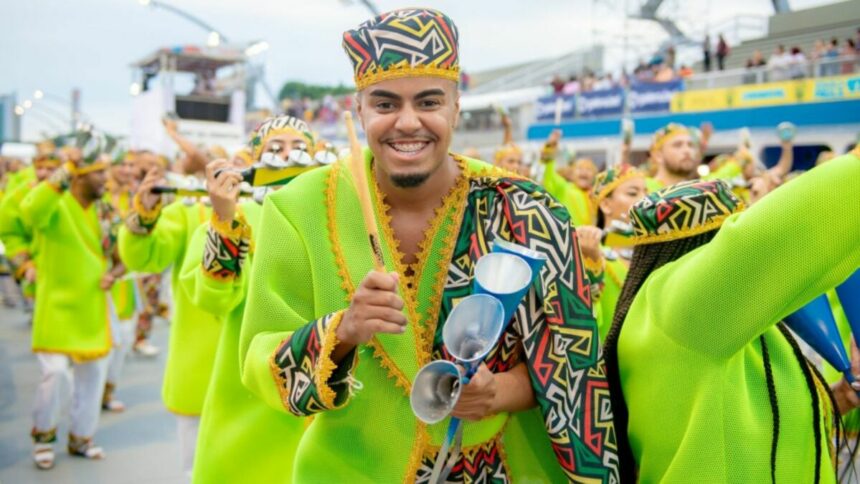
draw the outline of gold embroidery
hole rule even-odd
[[[414,483],[419,469],[422,463],[423,457],[427,452],[429,445],[430,438],[425,424],[416,418],[416,435],[414,444],[411,452],[408,466],[404,478],[404,483]]]
[[[322,342],[322,346],[317,363],[317,369],[314,377],[319,397],[323,406],[330,409],[334,408],[334,401],[337,393],[328,385],[328,381],[338,365],[331,359],[331,355],[339,342],[336,335],[336,331],[344,315],[344,311],[339,311],[331,320],[323,335],[320,335]]]

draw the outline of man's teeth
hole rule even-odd
[[[425,142],[417,142],[413,143],[392,143],[391,146],[396,150],[402,152],[410,153],[417,152],[424,148],[428,144]]]

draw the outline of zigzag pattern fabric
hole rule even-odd
[[[590,289],[568,214],[562,206],[532,182],[518,179],[485,177],[472,180],[465,214],[449,267],[435,338],[433,358],[453,360],[444,348],[442,337],[444,323],[457,301],[471,294],[474,267],[479,258],[490,251],[490,243],[498,237],[546,254],[548,258],[539,283],[534,284],[518,308],[512,323],[485,361],[491,372],[505,372],[523,360],[529,367],[536,397],[557,460],[571,481],[618,482],[616,443],[608,390],[602,359],[598,355],[598,333],[591,309]],[[504,468],[493,465],[473,468],[461,460],[453,470],[466,482],[507,482],[509,477],[499,478]],[[432,467],[432,459],[425,459],[424,465]],[[485,455],[498,455],[490,448]],[[469,474],[471,468],[478,474]]]
[[[345,32],[343,38],[343,47],[354,67],[354,78],[358,91],[383,80],[399,78],[430,76],[458,81],[459,77],[458,30],[451,19],[438,10],[422,9],[401,9],[385,13],[363,23],[356,29]]]
[[[744,205],[732,192],[730,186],[723,180],[708,181],[694,180],[680,183],[652,193],[635,204],[629,212],[634,232],[634,239],[638,245],[681,239],[709,231],[718,228],[728,216],[743,210]]]

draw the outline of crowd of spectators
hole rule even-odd
[[[858,40],[860,40],[860,29],[858,29],[857,39],[848,38],[841,41],[837,38],[833,38],[826,42],[820,39],[815,42],[808,54],[799,46],[788,48],[784,45],[777,45],[769,59],[765,61],[764,57],[759,50],[754,51],[751,57],[746,64],[746,69],[766,68],[769,73],[768,80],[777,81],[782,80],[799,79],[811,76],[830,76],[855,73],[858,69],[858,60],[860,60],[860,50],[858,50]]]

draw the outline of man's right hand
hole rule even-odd
[[[334,360],[338,361],[357,345],[368,341],[377,333],[401,334],[406,330],[407,318],[402,312],[404,305],[402,298],[397,294],[398,282],[398,275],[394,273],[383,273],[375,271],[371,271],[360,284],[353,296],[352,301],[336,331],[336,335],[339,343]]]
[[[161,167],[157,166],[153,166],[147,171],[146,175],[138,188],[137,196],[140,198],[140,201],[145,209],[150,210],[156,206],[160,199],[161,195],[152,193],[152,189],[157,185],[163,181],[163,173]]]

